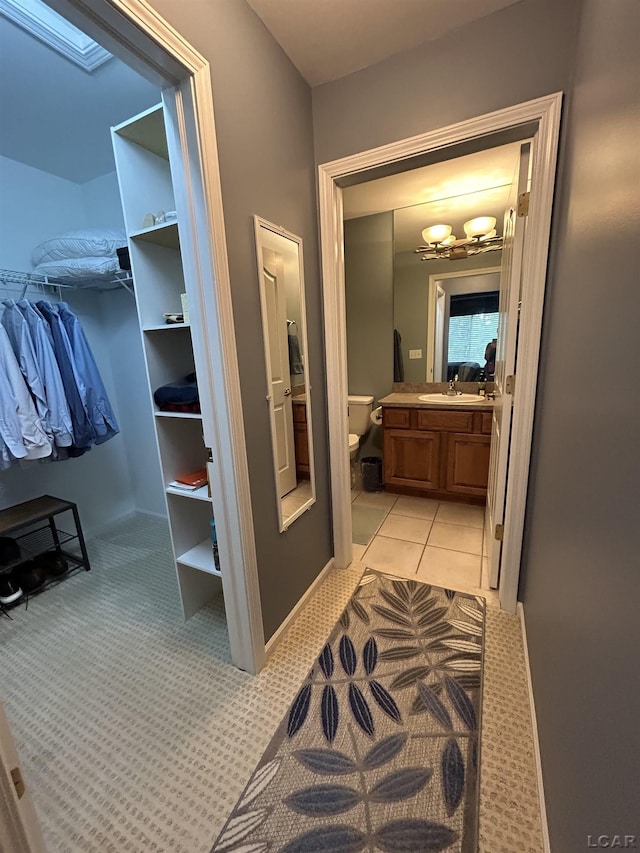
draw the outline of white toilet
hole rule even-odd
[[[352,463],[356,460],[361,438],[367,435],[372,423],[370,418],[373,408],[373,404],[374,400],[373,396],[368,396],[348,395],[348,418],[349,434],[348,438],[350,457]]]

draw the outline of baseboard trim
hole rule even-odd
[[[531,674],[523,603],[517,602],[517,611],[520,621],[524,653],[531,718],[537,779],[537,783],[543,842],[543,853],[551,853],[542,771],[540,747],[538,733],[538,729]]]
[[[265,645],[265,657],[268,659],[282,640],[286,632],[301,610],[307,603],[318,587],[323,581],[328,573],[334,566],[334,558],[332,557],[324,567],[275,632]]]

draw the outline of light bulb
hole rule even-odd
[[[422,236],[426,243],[431,244],[440,244],[451,235],[452,227],[448,225],[438,224],[424,229],[422,232]]]
[[[483,237],[485,236],[495,228],[497,218],[489,216],[481,216],[470,220],[464,223],[464,231],[468,238]]]

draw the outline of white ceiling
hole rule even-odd
[[[436,39],[457,28],[515,3],[520,0],[246,0],[250,5],[309,84],[315,86],[341,77],[380,61],[394,54]]]
[[[119,123],[160,101],[160,91],[115,57],[89,74],[0,15],[0,155],[10,158],[74,182],[82,183],[114,170],[110,133],[110,127]]]
[[[394,210],[394,247],[396,252],[412,251],[423,242],[421,231],[428,226],[442,223],[452,225],[454,234],[459,238],[464,238],[463,222],[478,215],[496,216],[498,233],[502,233],[501,225],[519,157],[520,142],[494,148],[379,179],[344,189],[343,194],[344,215],[346,219]]]

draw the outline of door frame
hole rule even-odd
[[[209,464],[214,510],[221,558],[226,568],[222,580],[232,660],[236,667],[254,674],[260,671],[266,661],[248,468],[221,189],[210,67],[208,61],[143,0],[44,0],[55,10],[163,90],[163,101],[173,122],[181,153],[177,193],[189,215],[181,228],[181,247],[185,272],[198,282],[198,303],[191,311],[200,313],[203,327],[210,331],[201,342],[210,368],[205,377],[208,398],[215,401],[203,423],[205,441],[211,449],[213,462]]]
[[[427,375],[429,371],[430,364],[432,372],[435,364],[436,326],[435,309],[437,305],[437,283],[444,280],[452,280],[457,278],[470,277],[485,274],[500,273],[501,266],[493,266],[485,268],[480,268],[463,271],[457,271],[449,273],[429,274],[427,300],[428,307],[427,324],[428,328],[427,341]],[[448,295],[445,288],[444,297],[446,301]],[[426,378],[426,383],[435,380]],[[434,353],[429,355],[432,348]]]
[[[490,136],[522,130],[522,139],[535,137],[526,256],[522,267],[528,298],[523,303],[520,320],[518,374],[518,404],[515,408],[511,443],[511,461],[504,516],[509,519],[503,542],[503,568],[500,581],[500,599],[503,609],[516,613],[533,426],[543,308],[561,112],[562,92],[549,95],[323,164],[318,166],[321,254],[322,264],[331,484],[335,565],[340,568],[348,566],[352,559],[349,464],[344,437],[348,431],[347,405],[347,364],[343,213],[341,184],[359,175],[451,146],[486,140],[485,149],[501,143]]]

